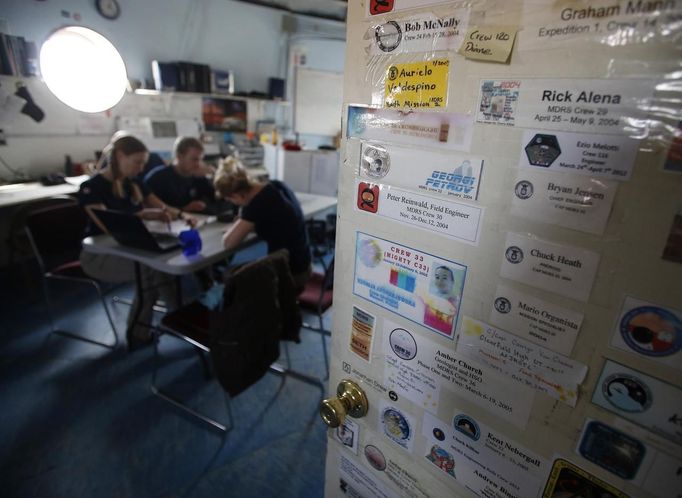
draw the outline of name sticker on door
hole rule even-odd
[[[490,316],[493,323],[529,341],[567,356],[571,353],[583,320],[583,314],[549,302],[504,285],[498,285],[494,298]]]
[[[600,259],[599,254],[591,251],[575,247],[560,245],[526,237],[515,233],[509,232],[505,243],[500,273],[503,277],[582,301],[587,301],[589,297]]]
[[[562,172],[621,181],[629,180],[637,153],[639,140],[623,136],[573,133],[539,130],[525,130],[522,141],[522,149],[518,165],[523,168],[529,168],[542,171]]]
[[[441,393],[444,388],[450,392],[442,394],[444,399],[450,399],[452,392],[496,416],[520,428],[526,427],[535,393],[532,389],[509,380],[480,363],[441,345],[418,333],[415,329],[402,326],[389,320],[384,320],[385,383],[387,388],[408,399],[420,407],[437,414],[440,403]]]
[[[608,220],[618,184],[607,180],[555,173],[538,172],[523,168],[518,174],[513,185],[511,214],[588,233],[602,235]]]
[[[420,228],[470,245],[478,245],[482,224],[483,208],[462,203],[426,196],[385,185],[356,181],[357,195],[356,209]]]
[[[541,128],[551,130],[614,134],[630,133],[634,134],[643,133],[647,124],[646,114],[647,104],[655,86],[651,80],[631,79],[539,79],[485,80],[481,81],[477,122],[490,123],[529,128]]]
[[[358,174],[364,179],[392,186],[425,193],[453,200],[458,199],[473,201],[477,200],[484,161],[479,157],[464,154],[429,151],[387,144],[363,143]]]
[[[447,106],[447,100],[450,60],[446,59],[436,59],[423,62],[394,64],[389,67],[386,73],[385,84],[384,107],[393,108],[443,108]]]
[[[457,51],[462,43],[464,33],[467,28],[469,13],[468,9],[453,10],[448,16],[438,16],[427,13],[403,19],[394,19],[387,22],[373,23],[370,27],[366,36],[370,41],[369,54],[378,55],[443,51]]]

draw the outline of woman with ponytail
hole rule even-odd
[[[180,215],[179,210],[166,205],[153,194],[149,192],[137,178],[147,162],[148,154],[146,146],[138,139],[132,136],[116,133],[105,149],[98,165],[99,172],[80,186],[79,201],[89,216],[85,236],[106,233],[106,228],[97,218],[92,209],[109,209],[134,214],[145,220],[171,221]],[[154,303],[161,296],[171,310],[177,305],[177,295],[175,291],[173,277],[142,266],[142,286],[145,290],[142,308],[139,312],[138,323],[131,329],[130,324],[138,312],[139,304],[138,296],[136,296],[128,318],[128,345],[131,350],[139,346],[151,342],[151,337],[148,328],[141,324],[151,324]],[[83,251],[80,258],[83,270],[89,275],[100,280],[115,283],[129,282],[135,280],[134,263],[127,259],[110,255],[95,254]]]

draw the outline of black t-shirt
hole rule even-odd
[[[114,192],[113,187],[113,183],[106,178],[102,174],[98,174],[81,184],[78,196],[79,202],[81,206],[85,206],[93,204],[103,204],[107,209],[131,213],[135,213],[144,208],[143,204],[134,202],[133,189],[133,183],[137,184],[145,198],[150,192],[139,181],[126,178],[123,183],[123,197],[118,197]],[[97,235],[102,233],[98,226],[88,216],[88,224],[86,228],[85,236]]]
[[[309,266],[311,261],[303,214],[299,203],[292,191],[282,182],[274,180],[266,184],[258,194],[247,205],[242,208],[241,215],[242,219],[254,223],[256,235],[267,242],[269,254],[284,247],[289,251],[291,272],[295,274],[305,271]]]
[[[144,182],[148,189],[155,194],[165,203],[173,207],[182,208],[194,200],[198,200],[208,203],[215,202],[214,190],[210,181],[206,177],[184,176],[180,175],[173,166],[167,166],[161,165],[151,170],[144,178]]]

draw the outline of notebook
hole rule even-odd
[[[159,234],[151,233],[145,225],[142,219],[134,214],[111,210],[107,210],[93,209],[92,211],[103,224],[111,235],[118,243],[122,245],[155,252],[165,252],[178,248],[180,244],[177,236],[170,234]]]

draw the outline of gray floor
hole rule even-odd
[[[322,396],[320,389],[290,378],[283,380],[271,373],[232,401],[235,427],[226,437],[154,396],[149,389],[154,354],[151,347],[128,354],[123,347],[115,352],[48,333],[47,316],[32,270],[19,268],[2,279],[2,322],[0,332],[0,477],[2,496],[47,498],[52,497],[321,497],[323,492],[326,433],[316,411]],[[224,397],[216,381],[205,382],[197,356],[191,347],[170,337],[163,337],[160,344],[163,362],[161,382],[198,409],[224,419],[226,412]],[[84,332],[92,337],[107,338],[107,324],[100,305],[88,287],[57,284],[53,288],[60,311],[58,319],[61,328]],[[320,378],[325,376],[320,334],[303,330],[301,344],[289,346],[294,368]],[[122,336],[128,307],[111,305]],[[124,297],[132,292],[130,285],[116,288],[113,293]]]

